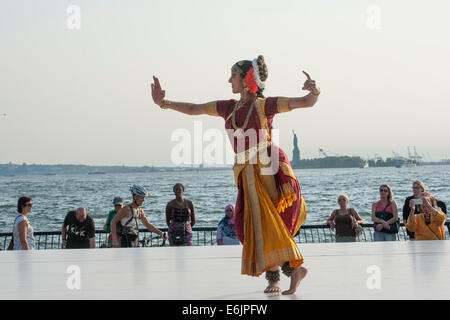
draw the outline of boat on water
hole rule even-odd
[[[89,175],[100,174],[106,174],[106,172],[100,171],[94,171],[92,172],[88,172]]]
[[[363,162],[365,163],[361,163],[360,168],[365,169],[365,168],[369,168],[369,164],[368,161]]]
[[[408,168],[412,168],[417,166],[417,165],[415,161],[407,160],[406,161],[402,160],[398,160],[397,162],[396,160],[395,167],[398,168],[404,167]]]
[[[416,167],[416,163],[410,162],[406,162],[404,165],[404,167],[409,167],[407,168]]]

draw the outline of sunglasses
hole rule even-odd
[[[386,189],[379,189],[380,192],[388,192],[388,190]]]
[[[415,186],[413,186],[412,189],[418,190],[416,189],[421,189],[421,187]]]
[[[27,206],[31,208],[33,205],[32,203],[27,203],[23,205],[26,206]]]

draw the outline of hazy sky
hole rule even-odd
[[[301,88],[305,78],[300,70],[308,71],[323,91],[315,108],[277,115],[273,126],[280,129],[280,146],[292,158],[292,129],[298,134],[302,158],[319,157],[318,148],[340,155],[392,156],[392,150],[407,156],[407,145],[414,146],[428,161],[450,157],[450,138],[449,121],[450,93],[448,87],[450,72],[449,1],[370,1],[358,0],[336,1],[263,0],[253,1],[111,1],[47,1],[1,0],[0,9],[0,163],[69,163],[99,165],[172,165],[171,152],[177,143],[170,138],[175,129],[185,128],[193,133],[195,119],[202,122],[203,130],[212,128],[223,129],[223,119],[209,116],[188,116],[168,110],[162,110],[152,102],[150,91],[151,76],[157,74],[169,100],[195,102],[235,98],[228,82],[231,67],[236,61],[264,55],[269,71],[265,95],[294,97],[307,94]],[[80,29],[73,29],[74,13],[67,8],[75,4],[80,10]]]

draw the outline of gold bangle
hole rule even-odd
[[[164,99],[161,102],[160,107],[163,109],[168,109],[172,103],[170,103],[172,102]]]
[[[319,93],[315,94],[311,92],[309,93],[312,95],[318,97],[320,94],[320,90]]]

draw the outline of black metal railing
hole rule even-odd
[[[303,225],[294,238],[297,243],[326,243],[335,242],[335,233],[326,225]],[[61,231],[51,231],[49,232],[34,232],[35,244],[35,249],[39,250],[54,249],[61,249]],[[193,232],[192,241],[194,246],[203,246],[216,245],[216,227],[193,227]],[[141,246],[157,247],[162,245],[162,238],[157,235],[150,232],[146,229],[140,229],[139,236]],[[374,241],[373,236],[374,231],[373,224],[363,224],[364,233],[359,236],[359,241],[366,242]],[[96,230],[96,248],[108,247],[108,233],[102,230]],[[0,233],[0,249],[5,250],[9,244],[13,233]],[[401,241],[405,241],[409,239],[407,235],[405,227],[402,222],[398,235],[397,233],[397,240]],[[445,223],[447,228],[445,232],[446,239],[450,239],[450,220]],[[160,228],[160,230],[167,231],[167,228]]]

